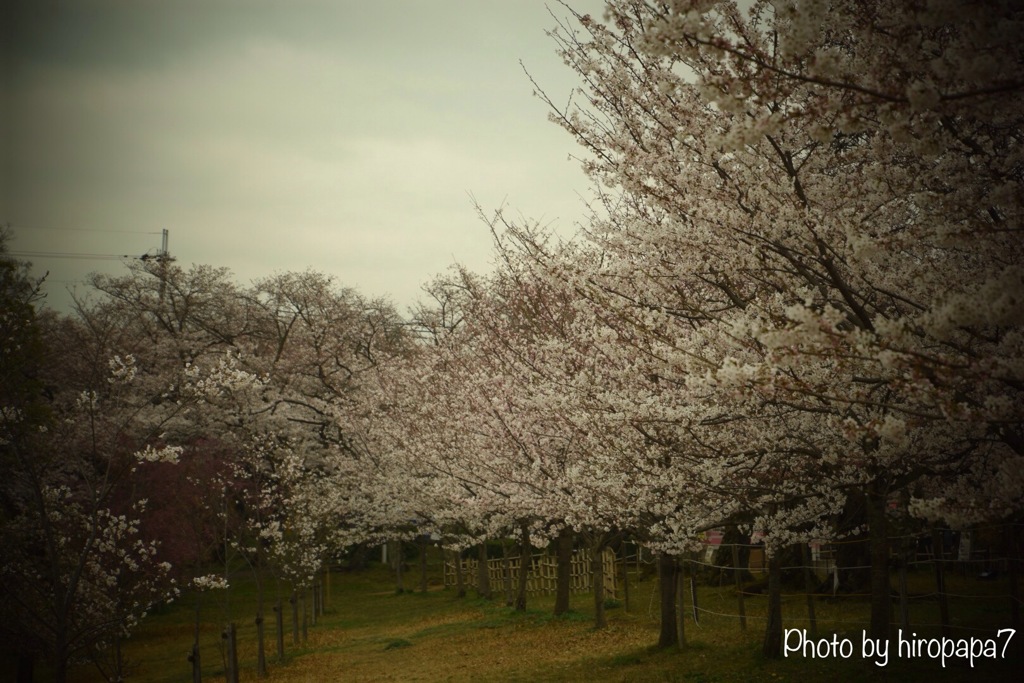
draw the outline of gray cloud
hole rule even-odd
[[[171,252],[183,263],[227,265],[242,282],[278,271],[314,267],[370,295],[391,295],[401,307],[413,302],[422,283],[457,259],[478,270],[488,268],[490,237],[473,212],[469,192],[489,209],[504,201],[527,216],[553,218],[566,234],[584,209],[578,196],[589,185],[568,154],[579,152],[571,138],[551,123],[519,64],[520,58],[549,90],[564,97],[575,82],[543,32],[554,24],[542,2],[154,2],[27,3],[14,9],[9,153],[0,214],[15,230],[14,250],[137,254],[159,246],[159,229],[171,230]],[[51,302],[59,308],[66,299],[59,290],[91,269],[118,273],[117,261],[86,262],[36,257],[37,267],[51,270]],[[601,2],[589,0],[580,8],[599,13]]]

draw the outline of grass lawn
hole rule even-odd
[[[861,657],[862,631],[867,625],[867,598],[817,599],[818,635],[836,634],[853,642],[851,659],[791,657],[765,662],[760,655],[765,597],[752,595],[745,600],[749,626],[742,632],[736,617],[736,594],[731,588],[701,586],[698,597],[703,612],[699,625],[686,621],[687,649],[654,650],[658,635],[657,581],[653,577],[631,584],[630,612],[620,605],[608,610],[608,628],[594,630],[590,595],[573,595],[572,613],[559,619],[552,617],[553,597],[531,597],[525,614],[505,607],[502,599],[459,598],[435,584],[428,592],[395,593],[392,575],[377,566],[364,572],[332,574],[326,614],[308,629],[308,638],[295,647],[286,617],[285,662],[276,662],[275,625],[268,605],[266,644],[272,682],[367,681],[750,681],[1024,681],[1024,633],[1013,638],[1004,659],[976,659],[973,669],[961,660],[942,662],[924,656],[914,659],[891,657],[884,669]],[[186,657],[192,643],[194,597],[188,597],[148,618],[125,646],[132,680],[175,683],[190,680],[191,669]],[[238,624],[242,680],[255,681],[255,591],[252,581],[235,580],[227,607],[216,593],[204,595],[201,646],[204,681],[224,680],[220,630],[230,617]],[[1005,581],[982,582],[972,577],[952,576],[948,592],[975,597],[950,599],[954,638],[994,639],[996,630],[1011,625]],[[937,638],[938,606],[933,597],[914,599],[910,618],[918,637]],[[784,628],[808,628],[805,597],[795,595],[784,598]],[[912,573],[911,594],[932,592],[930,573]],[[72,681],[102,681],[89,667],[73,671]],[[434,583],[441,583],[437,564],[430,566]],[[413,571],[407,578],[406,586],[417,583]]]

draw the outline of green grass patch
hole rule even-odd
[[[640,653],[634,652],[632,653],[624,653],[612,656],[609,661],[609,665],[615,667],[626,667],[639,665],[644,663],[644,656]]]
[[[384,648],[385,651],[409,647],[410,647],[414,644],[412,642],[403,638],[396,638],[388,641]]]
[[[590,595],[574,593],[570,612],[553,617],[554,596],[530,596],[527,611],[518,612],[497,599],[457,598],[452,590],[407,591],[396,595],[393,576],[378,565],[364,572],[331,575],[326,614],[307,626],[307,640],[294,643],[287,586],[266,582],[266,649],[272,682],[413,680],[430,681],[796,681],[941,681],[1016,680],[1024,645],[1024,634],[1017,635],[1008,660],[978,662],[973,669],[956,662],[942,664],[927,659],[891,660],[884,670],[859,657],[862,630],[867,628],[868,604],[865,596],[820,597],[815,604],[819,638],[835,633],[854,641],[857,652],[850,660],[793,657],[769,662],[760,655],[766,600],[763,595],[746,598],[747,628],[742,630],[736,617],[737,597],[732,587],[699,587],[700,624],[686,616],[686,649],[655,649],[659,630],[656,580],[631,581],[630,601],[606,612],[608,628],[593,629],[593,601]],[[173,682],[191,679],[186,655],[192,643],[195,596],[186,596],[147,619],[126,645],[125,654],[132,667],[130,681]],[[221,631],[228,619],[237,623],[243,680],[255,680],[255,618],[257,599],[255,581],[238,576],[227,595],[202,595],[200,645],[204,681],[224,676]],[[949,576],[949,593],[972,598],[949,598],[955,637],[992,637],[997,629],[1011,625],[1005,582],[979,582],[969,576]],[[912,574],[911,621],[920,637],[938,637],[938,608],[927,573]],[[808,628],[805,597],[786,595],[783,601],[784,628]],[[271,607],[279,594],[283,599],[285,658],[277,662],[275,621]],[[75,670],[71,679],[85,683],[101,680],[89,667]],[[437,563],[430,566],[431,576],[441,577]]]

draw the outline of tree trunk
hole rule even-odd
[[[503,542],[502,547],[502,556],[501,560],[503,593],[505,597],[505,607],[511,607],[514,605],[514,601],[510,561],[510,547],[508,543]]]
[[[940,615],[941,632],[943,636],[949,636],[949,626],[950,622],[948,600],[946,593],[944,567],[945,554],[943,541],[941,532],[933,526],[931,533],[933,544],[933,560],[936,582],[936,591]]]
[[[805,581],[804,586],[809,625],[810,638],[817,639],[816,620],[815,605],[814,594],[816,590],[816,581],[811,564],[812,563],[810,549],[807,543],[801,543],[801,556]]]
[[[428,588],[427,553],[428,544],[426,536],[422,536],[420,540],[420,555],[419,559],[420,577],[420,592],[426,593]]]
[[[1004,554],[1007,558],[1011,615],[1011,626],[1015,629],[1020,629],[1020,603],[1018,575],[1019,571],[1018,564],[1018,551],[1017,536],[1014,525],[1006,522],[1004,534],[1006,545],[1006,549]]]
[[[694,568],[709,584],[720,583],[730,579],[735,583],[750,581],[752,577],[747,569],[750,556],[750,537],[740,532],[737,526],[729,526],[724,528],[721,542],[714,551],[711,562],[712,567]]]
[[[192,683],[202,683],[201,664],[200,650],[199,647],[198,642],[194,642],[188,658],[192,669]]]
[[[685,586],[686,582],[685,561],[681,556],[676,561],[676,568],[675,575],[676,579],[675,594],[676,601],[675,612],[676,642],[677,646],[680,650],[685,649],[686,644],[685,633],[685,615],[686,611],[685,598]]]
[[[66,683],[68,670],[68,661],[70,654],[68,650],[65,627],[65,614],[62,612],[58,617],[58,626],[54,641],[54,661],[55,659],[54,680],[58,683]]]
[[[868,577],[869,573],[857,568],[871,565],[869,543],[859,542],[839,543],[836,548],[835,563],[835,570],[838,581],[838,590],[842,592],[855,593],[867,592],[869,585]],[[863,525],[868,522],[865,509],[870,503],[866,503],[863,491],[859,489],[852,489],[844,506],[838,529],[842,533]]]
[[[404,592],[403,572],[403,550],[401,541],[397,541],[396,544],[397,550],[395,553],[394,565],[396,574],[396,593],[400,594]]]
[[[630,589],[628,575],[628,565],[626,547],[625,541],[621,545],[621,555],[619,564],[622,577],[623,595],[623,605],[625,613],[629,613],[631,608],[631,602]]]
[[[277,661],[280,663],[284,661],[284,628],[283,607],[282,602],[279,598],[275,604],[274,608],[275,614],[276,636],[277,646]]]
[[[292,623],[293,645],[299,645],[299,629],[298,600],[297,591],[294,586],[289,600],[292,612]]]
[[[595,613],[595,628],[600,629],[606,627],[604,579],[603,550],[605,546],[605,539],[602,534],[598,534],[590,546],[591,558],[591,568]]]
[[[316,625],[319,611],[320,589],[320,585],[315,579],[310,589],[311,609],[310,611],[311,615],[311,623],[314,627]]]
[[[740,567],[742,567],[738,545],[733,543],[731,552],[734,570],[733,571],[735,586],[737,595],[739,620],[741,630],[745,631],[747,626],[746,621],[745,608],[744,589],[742,583],[742,575],[747,572]]]
[[[306,589],[303,589],[300,599],[302,604],[302,640],[305,644],[308,638],[308,609],[306,595]]]
[[[257,550],[256,567],[252,567],[257,589],[257,613],[255,619],[257,642],[257,678],[264,678],[268,676],[268,671],[266,662],[264,621],[265,603],[265,588],[261,571],[264,565],[262,544],[257,543]]]
[[[22,653],[18,657],[16,679],[17,683],[33,683],[34,678],[35,660],[34,654]]]
[[[574,536],[571,528],[565,527],[559,533],[556,543],[556,592],[554,608],[554,615],[559,616],[567,612],[570,607],[572,556]]]
[[[886,499],[885,490],[881,482],[876,481],[870,485],[866,497],[871,568],[871,598],[870,637],[879,643],[888,640],[892,613],[891,589],[889,573],[889,544],[887,536]]]
[[[237,645],[237,634],[235,624],[232,622],[227,625],[221,636],[226,640],[226,677],[227,683],[238,683],[239,679]]]
[[[463,598],[466,594],[465,580],[462,562],[462,555],[461,551],[454,551],[453,556],[455,564],[456,588],[456,594],[458,598]]]
[[[114,640],[114,661],[113,680],[118,681],[122,681],[125,679],[124,670],[124,662],[122,644],[120,631],[115,631]]]
[[[493,598],[490,582],[487,547],[485,542],[478,545],[478,567],[477,588],[478,596],[489,601]]]
[[[699,613],[698,596],[696,574],[696,564],[691,564],[688,574],[688,581],[690,590],[691,600],[692,618],[695,624],[699,625]],[[684,560],[684,567],[690,563]]]
[[[900,538],[899,565],[899,592],[900,624],[902,629],[907,632],[910,632],[910,627],[908,585],[908,564],[910,560],[908,543],[906,537]]]
[[[766,554],[770,550],[771,554],[768,560],[768,604],[767,623],[763,648],[763,656],[767,658],[778,658],[782,656],[782,648],[783,636],[781,606],[782,578],[782,571],[781,558],[778,549],[770,549],[766,544],[765,548]]]
[[[263,619],[265,600],[263,581],[258,571],[254,571],[257,587],[258,601],[255,621],[257,632],[257,678],[265,678],[268,674],[265,655],[265,651]],[[257,555],[257,565],[262,566],[261,555]]]
[[[264,623],[262,611],[257,614],[255,621],[257,632],[257,678],[265,678],[268,674],[266,662],[264,639]]]
[[[527,604],[527,588],[528,574],[530,567],[530,547],[529,527],[524,523],[521,528],[521,539],[519,548],[520,566],[517,582],[514,608],[517,611],[525,611]]]
[[[199,593],[197,593],[194,614],[194,639],[192,648],[189,659],[192,665],[192,671],[193,683],[201,683],[201,667],[199,641],[200,635],[200,602]]]
[[[672,557],[663,553],[658,555],[658,572],[660,599],[660,631],[658,643],[658,648],[667,648],[677,644],[676,601],[678,565]]]

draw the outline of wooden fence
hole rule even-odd
[[[528,594],[551,594],[556,591],[557,571],[557,558],[549,553],[537,553],[528,558],[527,590]],[[574,551],[571,564],[570,591],[574,593],[590,592],[592,588],[591,555],[589,550],[584,549]],[[520,556],[488,559],[488,569],[491,585],[497,587],[506,582],[516,585],[522,565]],[[618,586],[615,552],[607,547],[602,554],[605,597],[616,600]],[[476,589],[478,561],[474,558],[461,558],[465,589]],[[444,564],[444,587],[456,586],[456,569],[453,559],[447,559]]]

